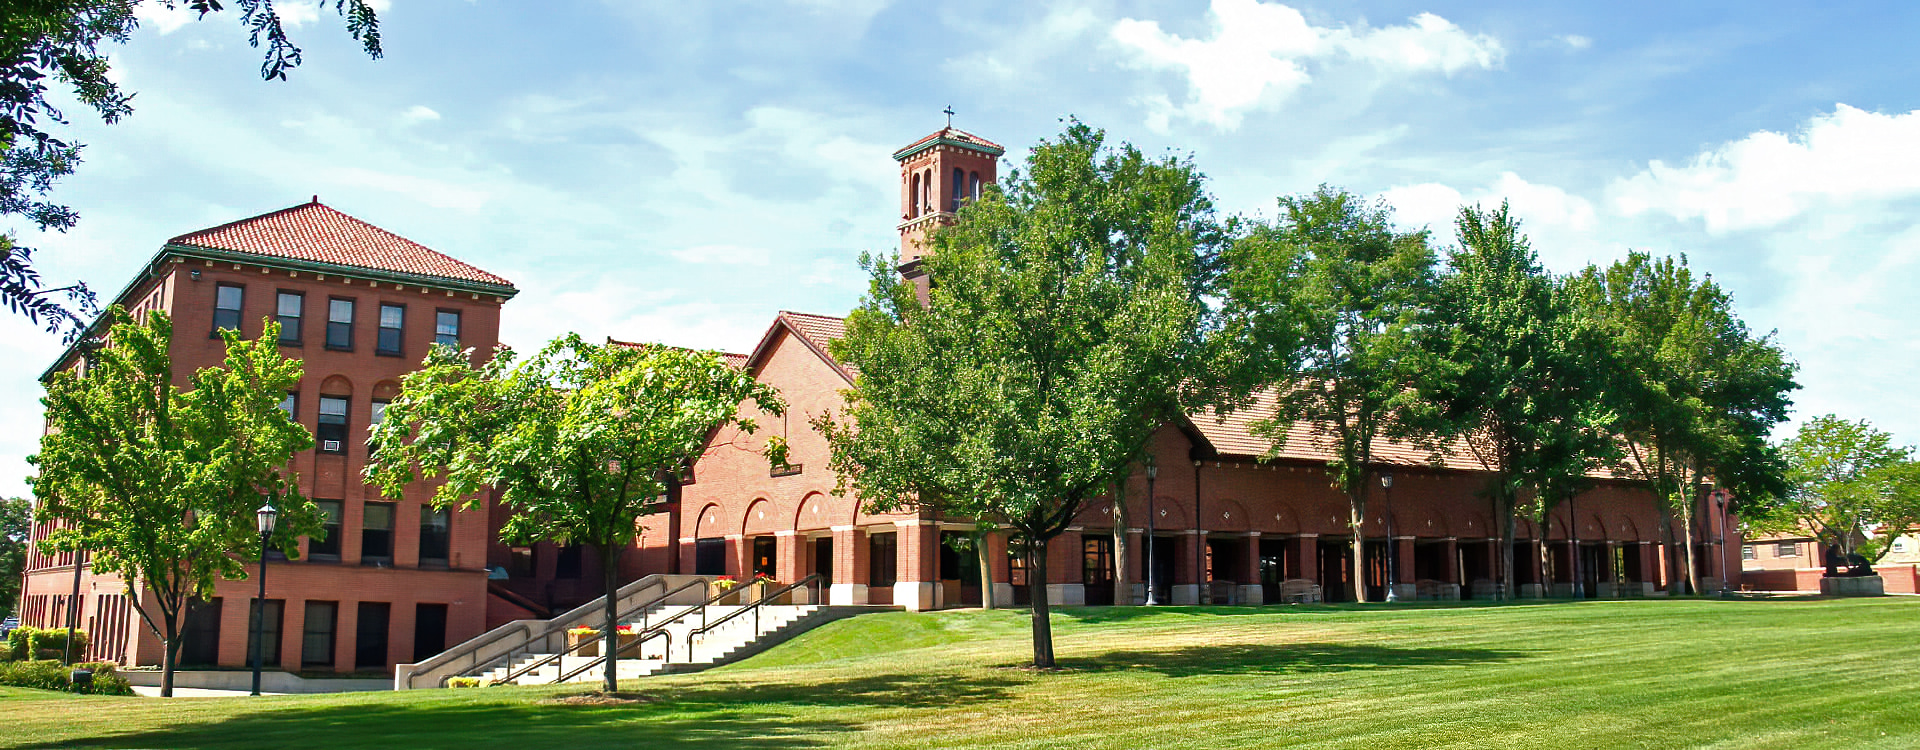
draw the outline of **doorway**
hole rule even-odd
[[[1085,604],[1092,606],[1112,606],[1114,602],[1114,538],[1110,535],[1100,535],[1082,534],[1082,578]]]

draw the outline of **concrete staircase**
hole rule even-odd
[[[619,679],[631,679],[667,671],[694,671],[739,659],[841,615],[816,605],[767,605],[759,606],[757,613],[739,605],[709,605],[663,625],[662,634],[623,652],[615,667]],[[587,683],[600,681],[604,674],[597,657],[565,655],[553,659],[553,653],[528,653],[493,667],[477,675],[492,684],[554,684],[570,673],[575,673],[566,682]],[[644,624],[658,626],[661,619],[686,611],[686,607],[660,606],[647,611],[645,618],[636,617],[623,624],[645,630]],[[540,667],[515,675],[527,666],[544,661]],[[695,633],[708,623],[719,624],[703,633]]]

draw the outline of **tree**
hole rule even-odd
[[[70,85],[72,96],[111,124],[132,112],[131,95],[112,81],[105,44],[125,42],[138,24],[134,11],[143,0],[36,0],[32,2],[6,2],[0,16],[0,217],[18,217],[41,231],[67,231],[79,220],[76,211],[47,199],[55,181],[72,173],[84,146],[58,135],[56,127],[68,124],[65,114],[48,101],[52,81]],[[0,297],[10,311],[45,325],[51,333],[65,329],[71,339],[80,336],[96,297],[82,284],[46,289],[31,260],[35,250],[10,233],[0,236]],[[291,43],[271,0],[234,0],[253,47],[267,42],[262,78],[281,79],[301,62],[301,51]],[[367,0],[331,0],[335,10],[345,17],[348,32],[374,59],[382,56],[378,20]],[[183,7],[204,16],[224,10],[220,0],[147,0],[169,9]]]
[[[48,552],[88,552],[95,573],[120,574],[128,583],[125,593],[150,629],[164,642],[162,695],[171,696],[183,611],[192,598],[209,598],[218,579],[246,579],[244,561],[262,554],[254,512],[265,501],[280,510],[272,546],[294,555],[297,537],[322,534],[319,508],[299,493],[295,478],[286,468],[294,453],[311,447],[313,436],[278,407],[301,380],[301,363],[279,355],[278,325],[269,320],[260,338],[242,341],[234,331],[221,331],[227,354],[223,365],[193,372],[189,391],[178,388],[168,352],[173,327],[164,312],[149,312],[141,323],[115,305],[107,344],[83,370],[54,373],[43,401],[48,425],[39,453],[28,460],[40,470],[30,481],[39,503],[38,519],[59,524],[40,544]],[[152,593],[151,602],[143,601],[141,586]]]
[[[1788,491],[1766,507],[1755,506],[1746,521],[1749,528],[1766,533],[1809,531],[1825,545],[1836,545],[1843,554],[1861,553],[1875,563],[1887,553],[1892,540],[1920,529],[1920,464],[1915,464],[1913,447],[1893,445],[1891,434],[1874,429],[1866,420],[1847,421],[1831,414],[1812,418],[1781,446],[1787,463]]]
[[[1602,378],[1609,368],[1591,327],[1585,325],[1539,261],[1505,202],[1495,211],[1463,206],[1455,222],[1461,245],[1451,250],[1421,339],[1427,360],[1421,368],[1416,422],[1441,439],[1436,447],[1467,455],[1487,472],[1484,492],[1500,530],[1499,574],[1504,597],[1513,580],[1512,543],[1519,511],[1529,501],[1543,529],[1552,509],[1584,490],[1588,473],[1610,456],[1611,439],[1604,429],[1610,415],[1599,410]]]
[[[1416,328],[1432,288],[1434,259],[1424,231],[1405,233],[1392,230],[1391,207],[1381,201],[1370,205],[1348,192],[1322,186],[1316,193],[1279,199],[1280,215],[1273,224],[1256,226],[1226,252],[1223,288],[1226,335],[1236,340],[1243,364],[1238,380],[1242,395],[1265,391],[1275,399],[1276,413],[1253,424],[1255,432],[1270,439],[1277,454],[1297,424],[1309,424],[1312,441],[1331,452],[1327,467],[1333,485],[1349,498],[1353,548],[1352,572],[1355,600],[1365,602],[1363,525],[1375,462],[1374,443],[1381,435],[1408,428],[1403,414],[1419,397],[1412,384],[1418,367]]]
[[[1764,439],[1772,427],[1785,419],[1796,367],[1769,336],[1755,336],[1734,313],[1731,297],[1708,277],[1696,280],[1683,259],[1659,259],[1637,252],[1605,269],[1592,265],[1568,283],[1579,305],[1607,336],[1624,374],[1609,386],[1616,418],[1613,430],[1625,440],[1622,471],[1641,480],[1657,496],[1663,515],[1663,538],[1681,548],[1668,559],[1685,564],[1685,572],[1672,575],[1675,590],[1699,591],[1692,542],[1694,511],[1709,481],[1715,481],[1735,493],[1736,503],[1772,495],[1784,487],[1783,466]],[[1676,540],[1673,519],[1681,521]]]
[[[847,336],[834,345],[834,356],[858,369],[844,412],[814,421],[829,440],[842,494],[853,490],[871,512],[908,509],[988,520],[1015,533],[1029,556],[1034,667],[1055,666],[1046,590],[1048,544],[1141,453],[1156,428],[1178,416],[1202,344],[1203,265],[1221,238],[1199,173],[1183,158],[1150,159],[1128,144],[1108,149],[1103,132],[1072,120],[1060,136],[1037,144],[1022,170],[961,211],[956,224],[935,234],[925,262],[933,280],[928,306],[920,305],[913,286],[896,276],[892,259],[866,259],[873,278],[869,294],[847,320]]]
[[[28,541],[30,535],[32,507],[26,498],[0,498],[0,618],[15,613],[19,599]]]
[[[662,510],[668,485],[699,457],[713,431],[729,425],[751,434],[757,425],[741,411],[744,402],[776,416],[785,409],[774,390],[712,354],[660,346],[593,345],[570,333],[555,340],[522,363],[505,347],[479,367],[472,364],[472,353],[436,346],[417,371],[409,373],[370,439],[372,451],[364,476],[391,498],[416,481],[445,477],[431,499],[436,506],[482,507],[488,487],[514,512],[501,528],[501,539],[517,545],[546,540],[589,545],[599,553],[606,594],[601,640],[606,646],[605,691],[616,691],[618,559],[638,536],[640,517]],[[785,443],[774,437],[765,452],[776,465],[785,463]]]

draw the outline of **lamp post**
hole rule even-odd
[[[1397,541],[1394,536],[1394,518],[1391,500],[1391,491],[1394,479],[1394,475],[1390,472],[1381,472],[1380,481],[1385,496],[1387,549],[1386,560],[1387,576],[1385,602],[1391,604],[1398,602],[1396,569]]]
[[[1716,489],[1711,496],[1715,501],[1719,511],[1718,521],[1719,529],[1719,543],[1722,568],[1722,584],[1721,595],[1725,597],[1731,586],[1731,577],[1733,573],[1728,558],[1727,527],[1727,508],[1730,497],[1726,491]]]
[[[1157,584],[1155,557],[1155,484],[1157,477],[1157,469],[1152,454],[1148,454],[1146,465],[1147,487],[1147,527],[1146,548],[1147,588],[1145,602],[1145,606],[1156,606],[1160,604],[1156,596]]]
[[[267,552],[277,519],[277,510],[269,503],[257,509],[257,519],[260,536],[260,553],[258,594],[255,601],[252,616],[252,636],[251,659],[252,671],[251,696],[261,696],[264,608],[265,604]]]

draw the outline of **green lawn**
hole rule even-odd
[[[728,669],[632,682],[658,702],[605,708],[541,702],[581,688],[504,688],[261,698],[180,699],[96,698],[0,689],[0,747],[520,748],[787,747],[823,746],[1532,748],[1649,747],[1920,747],[1920,684],[1910,673],[1920,661],[1920,597],[1867,600],[1641,601],[1362,610],[1348,607],[1081,609],[1055,614],[1061,673],[1014,670],[1028,652],[1025,612],[885,613],[836,622]]]

